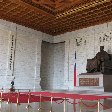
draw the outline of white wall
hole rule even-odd
[[[15,87],[18,88],[31,88],[35,89],[40,88],[40,74],[41,54],[41,44],[42,40],[52,43],[56,43],[65,41],[65,45],[64,48],[60,46],[56,46],[55,49],[54,55],[57,54],[61,55],[61,51],[58,52],[58,48],[65,52],[64,61],[59,60],[61,64],[59,63],[57,68],[57,63],[55,63],[51,66],[55,67],[54,71],[56,75],[56,69],[60,68],[64,64],[62,68],[61,76],[63,76],[64,87],[63,86],[61,82],[63,81],[59,82],[59,86],[55,87],[60,89],[61,87],[65,88],[74,88],[74,78],[73,74],[74,70],[74,65],[76,61],[77,65],[77,75],[78,75],[83,72],[86,72],[86,62],[88,58],[93,58],[98,51],[99,51],[99,46],[104,44],[105,48],[105,49],[108,53],[112,53],[112,22],[94,26],[92,27],[86,28],[79,30],[71,32],[66,33],[58,36],[53,37],[47,34],[37,31],[9,22],[2,20],[0,20],[0,83],[0,88],[4,87],[5,88],[10,88],[10,83],[13,78],[15,76],[16,77],[15,82]],[[57,62],[58,57],[57,56],[53,58]],[[51,84],[55,86],[56,82],[57,81],[55,81]],[[77,58],[75,61],[75,52],[76,51]],[[12,44],[12,40],[13,42],[13,47],[11,50]],[[12,59],[10,59],[11,53],[12,55]],[[13,67],[13,63],[14,61],[14,65]],[[76,41],[77,38],[77,43]],[[14,75],[13,77],[12,74]],[[78,81],[77,84],[78,86]]]
[[[18,89],[35,89],[35,90],[40,88],[40,73],[41,55],[41,44],[42,40],[49,41],[47,42],[52,42],[53,40],[50,35],[42,33],[43,32],[36,31],[26,27],[18,25],[14,23],[9,22],[2,20],[0,20],[0,83],[0,88],[5,88],[9,89],[11,80],[15,77],[15,88]]]
[[[58,89],[63,89],[64,87],[64,67],[65,53],[65,43],[56,43],[58,44],[54,44],[54,69],[53,84],[53,88]]]
[[[54,43],[58,42],[62,42],[65,41],[65,53],[64,70],[64,83],[65,87],[72,89],[74,88],[74,67],[75,61],[77,65],[77,74],[78,76],[81,72],[82,73],[86,72],[86,67],[87,59],[90,59],[94,57],[95,55],[100,49],[99,49],[101,45],[104,45],[105,48],[104,48],[107,52],[112,54],[112,22],[108,22],[110,23],[107,23],[90,27],[79,30],[66,33],[58,36],[54,36]],[[76,60],[75,59],[75,50],[76,52]],[[78,85],[78,80],[77,82],[77,87]],[[77,43],[76,41],[77,39]]]

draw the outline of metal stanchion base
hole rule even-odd
[[[41,111],[42,109],[43,108],[38,108],[38,111]]]

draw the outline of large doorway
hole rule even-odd
[[[65,49],[65,42],[59,43],[53,44],[55,43],[50,43],[43,41],[42,40],[41,53],[41,70],[40,75],[41,79],[40,86],[41,84],[41,89],[45,90],[48,89],[61,89],[63,87],[64,79],[64,65]]]

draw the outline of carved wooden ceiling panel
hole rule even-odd
[[[0,0],[0,18],[3,19],[23,25],[27,27],[33,28],[33,29],[44,32],[51,35],[58,35],[63,33],[72,31],[83,28],[110,21],[112,21],[112,0]]]

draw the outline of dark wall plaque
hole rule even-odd
[[[79,86],[99,86],[99,78],[79,78]]]

